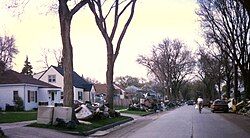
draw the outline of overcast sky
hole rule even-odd
[[[201,41],[200,33],[200,26],[197,15],[195,13],[198,7],[196,0],[156,0],[153,2],[150,0],[138,0],[135,11],[135,14],[122,43],[120,53],[115,64],[115,72],[114,77],[121,76],[130,75],[130,76],[147,78],[147,69],[136,62],[138,55],[149,55],[153,45],[156,45],[161,42],[165,38],[179,39],[183,41],[191,51],[196,51],[197,43]],[[52,14],[41,14],[43,10],[38,7],[27,10],[21,15],[20,19],[12,16],[12,14],[1,7],[0,14],[1,19],[0,24],[0,35],[13,35],[16,39],[16,45],[19,51],[14,60],[13,70],[22,71],[23,65],[27,54],[33,67],[33,72],[37,72],[42,71],[44,64],[37,61],[42,60],[42,49],[58,49],[62,47],[60,35],[58,15],[56,13]],[[74,16],[72,23],[72,30],[71,35],[73,47],[74,59],[74,70],[81,76],[93,78],[101,82],[105,82],[106,62],[106,48],[105,43],[94,21],[94,19],[87,6]],[[56,65],[56,61],[52,53],[48,55],[50,64]]]

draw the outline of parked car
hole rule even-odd
[[[194,105],[196,103],[192,100],[189,100],[185,103],[188,105]]]
[[[229,108],[227,102],[223,100],[217,99],[216,99],[211,106],[211,112],[215,113],[213,112],[218,111],[228,112]]]

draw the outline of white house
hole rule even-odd
[[[30,110],[34,108],[37,108],[38,104],[39,101],[43,101],[51,103],[52,102],[59,102],[61,99],[60,92],[59,94],[60,88],[55,86],[38,80],[26,75],[22,74],[19,73],[12,70],[8,70],[6,71],[0,75],[0,108],[2,108],[2,110],[6,110],[6,105],[14,106],[14,101],[19,97],[23,100],[24,104],[24,110]],[[54,95],[51,94],[54,93]]]
[[[81,77],[75,72],[73,70],[73,82],[74,96],[74,100],[79,100],[83,102],[87,101],[94,102],[95,102],[95,92],[92,84],[89,83]],[[61,95],[63,98],[63,85],[64,87],[63,81],[64,77],[63,75],[64,73],[63,68],[54,66],[50,66],[47,70],[36,74],[33,77],[39,80],[61,88]]]

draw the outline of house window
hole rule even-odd
[[[48,75],[48,82],[50,82],[55,83],[56,81],[56,75]]]
[[[13,100],[16,101],[17,101],[18,97],[18,91],[13,91]]]
[[[78,92],[78,100],[83,100],[83,92],[79,91]]]
[[[37,102],[37,91],[29,91],[28,89],[28,102]]]
[[[61,99],[63,99],[63,92],[61,92]]]

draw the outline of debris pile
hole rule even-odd
[[[245,100],[247,101],[242,101],[237,104],[236,107],[237,110],[239,114],[244,114],[242,115],[250,116],[250,100]]]
[[[149,97],[144,97],[140,99],[140,102],[137,102],[129,105],[129,109],[127,110],[141,111],[152,112],[152,111],[156,112],[168,110],[175,107],[182,106],[183,104],[181,102],[177,101],[167,101],[163,102],[162,100],[156,99]]]
[[[120,113],[117,112],[109,109],[107,105],[92,104],[89,102],[84,103],[86,104],[79,104],[78,107],[75,108],[76,118],[79,120],[85,120],[83,121],[90,120],[96,120],[112,117],[116,117],[120,116]]]

